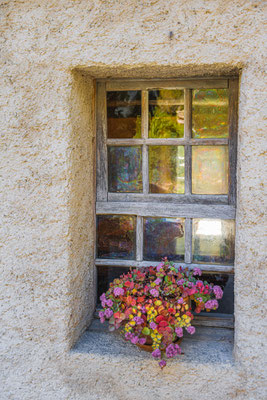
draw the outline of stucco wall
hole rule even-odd
[[[263,1],[193,0],[145,0],[103,1],[73,0],[5,1],[1,2],[3,48],[1,62],[1,220],[1,332],[1,400],[112,399],[186,399],[264,399],[266,395],[264,384],[264,305],[265,252],[264,231],[264,156],[265,143],[263,115],[265,106],[264,63]],[[126,362],[119,358],[83,357],[68,351],[90,321],[94,305],[94,134],[94,79],[100,77],[148,77],[215,76],[238,72],[240,78],[237,186],[238,193],[235,277],[235,365],[215,366],[211,364],[199,365],[195,362],[170,364],[162,373],[152,361]]]

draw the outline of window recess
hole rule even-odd
[[[233,294],[233,285],[227,277],[234,276],[234,250],[236,190],[235,185],[238,81],[236,77],[217,79],[126,81],[98,81],[97,86],[97,195],[96,207],[97,221],[96,262],[98,270],[102,269],[119,271],[130,266],[141,267],[156,264],[165,256],[179,264],[190,268],[199,267],[204,273],[213,274],[219,280],[222,275],[221,284],[226,287],[229,299]],[[233,317],[232,299],[228,301],[228,308],[231,312],[227,313],[227,306],[213,318],[217,320],[224,317]],[[107,273],[111,280],[114,273]],[[205,320],[206,316],[202,315],[200,319]]]

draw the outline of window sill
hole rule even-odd
[[[183,354],[168,362],[169,365],[174,364],[194,364],[198,365],[203,364],[217,366],[230,366],[234,365],[233,352],[234,334],[232,329],[205,327],[196,327],[196,333],[192,336],[186,333],[182,342],[181,346]],[[71,351],[72,353],[88,355],[94,359],[98,358],[104,360],[108,358],[109,362],[112,358],[115,362],[125,363],[143,361],[152,359],[151,354],[141,350],[137,347],[126,341],[116,332],[109,332],[107,323],[101,325],[100,320],[94,319],[90,327],[82,336]]]

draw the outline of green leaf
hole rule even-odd
[[[149,335],[150,333],[150,329],[148,327],[144,327],[142,331],[143,334],[145,335]]]

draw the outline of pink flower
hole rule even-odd
[[[112,307],[113,303],[111,299],[110,299],[106,301],[106,305],[109,307]]]
[[[165,263],[161,263],[156,267],[157,271],[158,273],[162,267],[164,264]]]
[[[166,365],[166,361],[165,360],[161,360],[159,363],[159,365],[161,368],[162,370]]]
[[[180,338],[183,337],[183,329],[181,327],[177,327],[175,328],[175,332],[178,338],[179,336]]]
[[[205,308],[208,309],[217,309],[218,307],[218,301],[214,299],[215,300],[208,300],[205,304]]]
[[[134,336],[130,339],[131,341],[131,343],[136,344],[137,344],[139,339],[138,340],[138,336]]]
[[[215,295],[216,299],[221,299],[223,296],[223,292],[221,288],[221,287],[216,285],[216,286],[213,287],[213,291]]]
[[[178,286],[179,285],[183,285],[184,281],[184,279],[181,279],[177,281]]]
[[[152,321],[150,324],[150,328],[154,330],[157,328],[157,324],[156,323]]]
[[[139,340],[139,344],[144,345],[146,342],[146,338],[140,338]]]
[[[124,289],[119,287],[115,287],[114,289],[114,293],[115,297],[117,297],[124,294]]]
[[[194,268],[193,273],[193,275],[197,275],[201,276],[202,274],[202,272],[200,268]]]
[[[186,328],[187,332],[191,334],[191,335],[195,333],[195,327],[191,326],[187,327]]]
[[[105,302],[106,300],[106,296],[104,292],[100,297],[101,302]]]
[[[181,296],[178,300],[178,304],[183,304],[184,300]]]
[[[161,356],[161,351],[159,349],[155,349],[152,353],[152,356],[155,358],[160,358]]]
[[[159,295],[159,291],[156,289],[152,289],[151,288],[150,293],[153,297],[158,297]]]
[[[113,311],[109,308],[105,310],[104,314],[106,318],[109,318],[113,315]]]
[[[153,282],[157,285],[159,285],[161,283],[161,279],[159,278],[158,278]]]
[[[144,322],[142,318],[137,316],[135,318],[134,316],[134,320],[138,326],[139,325],[140,325]]]

